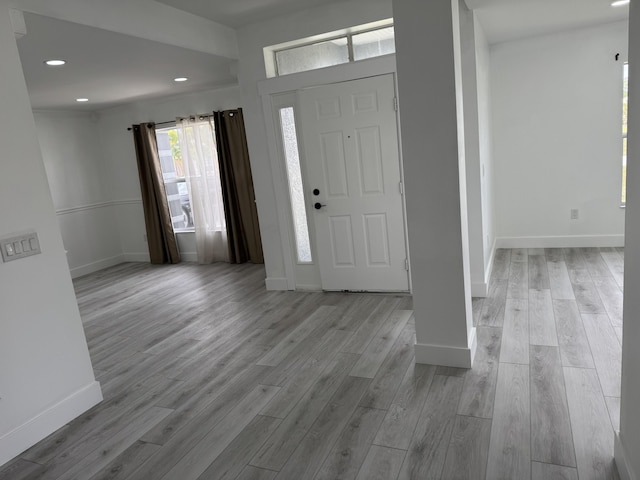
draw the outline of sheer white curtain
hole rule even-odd
[[[212,117],[180,118],[176,120],[182,156],[185,168],[185,174],[191,200],[191,206],[195,230],[196,249],[198,263],[206,264],[218,261],[229,261],[228,245],[219,168],[215,139],[215,132]]]

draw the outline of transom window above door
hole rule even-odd
[[[342,64],[395,53],[394,29],[391,18],[383,21],[349,28],[345,30],[318,35],[264,48],[265,62],[268,77],[280,76]]]

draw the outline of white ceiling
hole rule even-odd
[[[129,35],[78,24],[25,12],[27,35],[17,41],[33,109],[48,109],[98,110],[145,98],[166,96],[208,89],[236,82],[236,61],[226,58],[137,37],[134,28]],[[621,20],[628,18],[628,7],[612,8],[609,0],[465,0],[476,12],[491,44],[546,33]],[[156,5],[165,17],[174,18],[179,13],[195,20],[199,18],[174,10],[179,9],[227,26],[236,27],[327,3],[338,3],[342,0],[98,0],[90,4],[107,8],[114,14],[124,5]],[[90,10],[88,0],[56,0],[60,8],[67,4],[69,11],[78,12],[83,5]],[[69,62],[65,67],[54,69],[44,66],[43,60],[60,56]],[[184,83],[173,83],[175,76],[187,76],[190,80]],[[90,103],[79,104],[74,101],[79,97],[89,97]]]
[[[18,47],[33,109],[54,109],[97,110],[128,102],[146,98],[181,94],[236,83],[235,61],[187,49],[38,15],[24,13],[28,33],[17,41]],[[42,62],[52,58],[62,58],[68,62],[64,67],[48,67]],[[173,79],[180,76],[189,77],[189,82],[175,83]],[[90,102],[79,104],[74,100],[80,97],[90,98]]]
[[[467,4],[475,10],[486,34],[488,39],[491,44],[532,36],[623,20],[628,18],[628,6],[618,7],[611,7],[611,0],[467,0]]]
[[[231,27],[241,27],[249,24],[302,10],[324,4],[333,3],[339,3],[340,0],[156,0],[157,2],[165,4]]]

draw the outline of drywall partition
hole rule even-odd
[[[640,413],[638,409],[640,402],[640,350],[638,346],[640,339],[640,297],[636,294],[640,279],[640,51],[640,5],[633,1],[630,7],[629,30],[629,98],[628,137],[629,147],[628,154],[626,228],[624,277],[625,282],[623,342],[622,349],[622,380],[620,414],[620,433],[616,436],[615,449],[615,458],[622,480],[640,480]]]
[[[177,117],[240,107],[239,89],[236,85],[207,91],[137,102],[101,111],[97,115],[97,127],[99,132],[100,146],[106,165],[105,181],[110,185],[109,197],[114,207],[120,246],[123,258],[128,261],[145,261],[149,260],[135,151],[132,132],[127,130],[132,124],[151,121],[160,122],[173,120]],[[189,261],[196,261],[195,246],[192,233],[180,233],[177,237],[182,259]]]
[[[91,113],[61,112],[34,112],[37,133],[62,236],[72,277],[80,276],[124,261],[116,219],[116,207],[111,200],[111,187],[99,139],[99,133],[96,115]]]
[[[622,140],[621,135],[622,97],[622,71],[627,49],[627,26],[625,21],[515,41],[491,46],[491,79],[495,182],[496,227],[501,247],[622,246],[624,230],[624,211],[620,209]],[[571,209],[578,209],[579,219],[571,220]]]
[[[105,2],[101,0],[58,0],[54,2],[47,0],[10,0],[10,3],[20,10],[111,31],[233,59],[237,59],[237,46],[235,32],[232,28],[152,0]]]
[[[2,174],[0,178],[0,202],[4,207],[0,213],[0,238],[21,232],[35,230],[39,236],[42,254],[7,263],[0,263],[0,391],[0,466],[97,403],[102,399],[99,384],[95,381],[58,225],[36,136],[36,130],[11,24],[6,0],[0,0],[0,62],[3,66],[0,87],[0,142],[2,146]]]
[[[483,180],[481,160],[480,119],[479,113],[480,101],[478,86],[476,32],[475,14],[467,8],[463,0],[459,5],[461,45],[462,80],[464,115],[465,149],[465,161],[467,193],[467,203],[469,238],[469,253],[472,296],[477,297],[486,297],[488,289],[488,272],[485,259],[485,221],[483,217],[487,207],[483,204],[486,200],[483,194]]]
[[[416,331],[416,362],[469,368],[472,364],[477,342],[471,316],[470,277],[469,273],[464,150],[464,130],[458,8],[458,0],[393,0],[397,50],[396,55],[406,192],[406,199]]]
[[[265,69],[263,49],[269,46],[388,18],[392,17],[391,0],[349,0],[320,6],[293,14],[247,26],[238,30],[238,44],[239,52],[238,75],[240,86],[258,209],[267,278],[266,284],[269,289],[289,289],[282,242],[286,241],[281,234],[279,215],[286,214],[278,210],[274,183],[269,154],[269,148],[262,107],[262,101],[258,92],[258,82],[267,78]]]
[[[490,52],[489,45],[482,26],[474,14],[474,24],[478,106],[479,149],[480,163],[482,215],[482,228],[484,235],[483,241],[484,249],[483,253],[484,261],[485,283],[489,281],[495,248],[494,202],[493,175],[491,107],[490,72]]]

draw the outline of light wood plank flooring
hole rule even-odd
[[[466,370],[414,364],[415,325],[410,296],[362,294],[270,292],[264,290],[264,269],[255,265],[165,266],[126,263],[74,281],[95,372],[106,400],[1,468],[0,480],[73,479],[98,480],[323,479],[598,479],[618,479],[613,460],[613,428],[619,421],[623,249],[585,249],[497,250],[489,297],[472,302],[479,343],[474,369]]]

